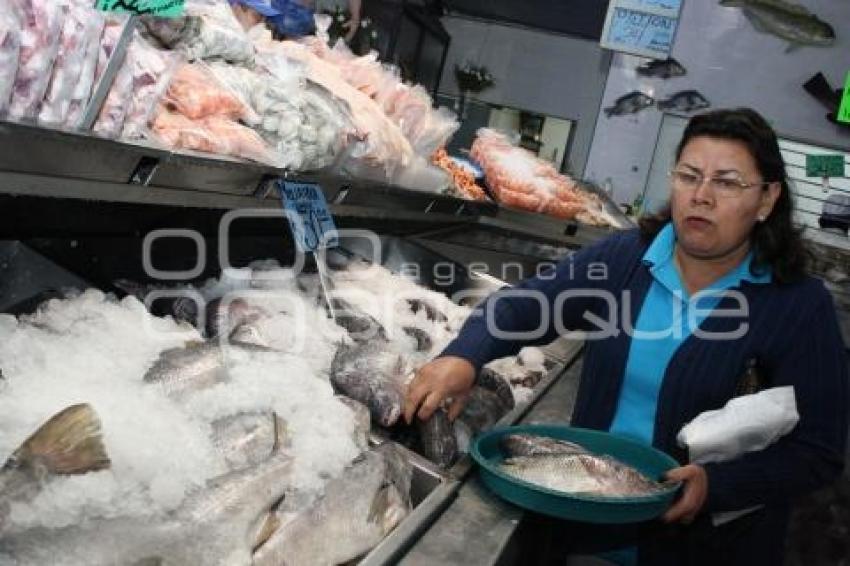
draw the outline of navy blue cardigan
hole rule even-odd
[[[808,277],[794,284],[755,284],[744,281],[738,289],[749,302],[748,332],[736,340],[707,340],[691,335],[674,354],[662,380],[654,429],[654,446],[686,464],[688,456],[676,445],[676,434],[685,424],[704,411],[720,408],[732,397],[739,377],[745,372],[747,359],[758,358],[772,386],[794,385],[800,420],[794,430],[769,448],[729,462],[705,465],[710,484],[706,512],[736,510],[759,504],[786,506],[793,497],[813,490],[837,478],[843,469],[848,423],[848,365],[832,299],[820,281]],[[537,298],[515,296],[510,289],[500,290],[478,306],[457,337],[442,353],[465,358],[478,367],[494,359],[514,354],[524,345],[545,344],[558,337],[553,308],[541,309],[544,296],[550,306],[562,290],[593,289],[614,293],[619,304],[615,306],[601,297],[575,296],[561,303],[562,328],[590,331],[600,328],[587,319],[596,316],[609,321],[612,306],[625,312],[617,316],[616,336],[586,342],[581,381],[572,420],[573,425],[607,431],[615,413],[630,345],[630,335],[622,331],[624,318],[635,321],[653,278],[642,258],[648,246],[636,230],[617,234],[579,251],[556,266],[554,278],[531,278],[514,287],[537,293]],[[740,328],[743,319],[711,316],[700,327],[707,332],[728,332]],[[487,325],[494,322],[501,331],[541,330],[535,340],[522,340],[492,336]],[[737,303],[723,298],[717,309],[735,308]]]

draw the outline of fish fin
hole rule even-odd
[[[384,514],[390,503],[390,490],[392,487],[392,483],[387,483],[380,488],[373,499],[367,519],[368,522],[378,524],[382,522]]]
[[[291,442],[288,433],[288,429],[287,422],[276,413],[272,412],[272,417],[274,420],[274,435],[275,439],[272,451],[274,453],[279,451],[284,447],[288,447]]]
[[[254,553],[268,541],[277,530],[281,527],[282,523],[276,512],[270,511],[267,515],[262,525],[256,534],[253,544],[252,552]]]
[[[615,107],[608,107],[603,110],[606,116],[606,117],[610,118],[615,112]]]
[[[744,9],[744,15],[750,22],[753,26],[755,30],[759,32],[773,35],[773,33],[758,15],[754,12],[750,10]]]
[[[108,468],[111,464],[102,441],[100,421],[90,404],[78,404],[70,406],[53,416],[26,440],[12,455],[6,463],[6,467],[16,467],[40,469],[50,474],[65,475],[83,474]]]

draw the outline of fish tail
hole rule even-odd
[[[68,407],[53,416],[26,440],[12,455],[6,463],[6,467],[28,468],[41,467],[49,474],[66,475],[82,474],[108,468],[111,464],[102,441],[100,420],[90,404],[76,404]]]

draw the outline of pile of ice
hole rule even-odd
[[[22,317],[0,316],[0,460],[4,460],[34,431],[56,412],[76,403],[90,403],[101,420],[105,447],[111,460],[110,469],[84,475],[54,478],[32,502],[13,504],[6,527],[10,532],[37,526],[59,527],[90,519],[126,516],[156,516],[178,507],[190,491],[203,488],[207,481],[227,471],[225,460],[211,440],[210,419],[251,410],[274,410],[286,423],[295,461],[293,478],[281,478],[297,489],[317,493],[329,477],[337,476],[360,451],[353,438],[355,426],[353,412],[335,398],[329,384],[303,358],[284,352],[242,354],[236,349],[228,350],[229,381],[179,402],[167,397],[161,387],[143,382],[143,376],[162,351],[202,338],[194,328],[150,315],[141,302],[131,297],[119,301],[93,289],[76,297],[46,302],[34,315]]]

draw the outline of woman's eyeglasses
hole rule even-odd
[[[748,183],[739,178],[731,177],[710,177],[708,181],[709,186],[715,194],[721,197],[735,197],[741,195],[743,191],[752,187],[759,187],[771,184],[771,182]],[[702,174],[683,170],[673,170],[669,172],[673,188],[677,190],[688,191],[695,190],[702,186],[706,179]]]

